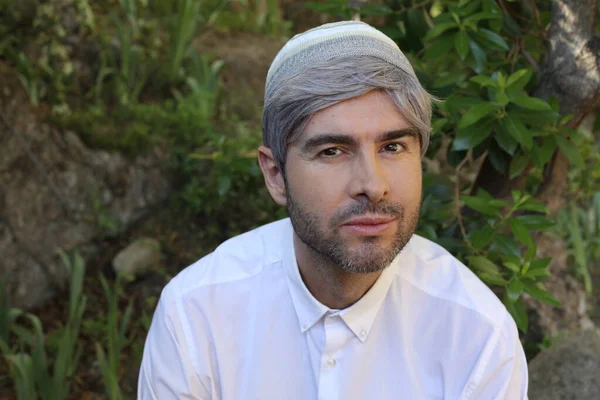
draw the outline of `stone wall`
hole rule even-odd
[[[166,165],[166,155],[157,150],[150,155],[130,160],[120,154],[87,148],[75,133],[60,131],[46,122],[43,108],[32,108],[15,72],[0,64],[0,274],[13,305],[28,309],[40,305],[66,282],[67,274],[57,255],[58,248],[67,251],[77,248],[93,249],[93,241],[115,227],[123,229],[166,199],[171,187]]]

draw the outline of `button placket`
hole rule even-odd
[[[339,375],[341,372],[340,367],[339,353],[344,345],[347,341],[347,329],[342,319],[338,316],[331,316],[327,315],[323,320],[325,335],[325,344],[321,359],[321,369],[319,382],[318,395],[319,399],[326,399],[337,398],[340,391],[340,384],[342,381]]]

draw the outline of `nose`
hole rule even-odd
[[[353,166],[350,189],[350,196],[355,199],[367,198],[370,203],[378,203],[389,194],[389,186],[384,167],[381,160],[379,160],[376,154],[362,154],[354,160],[356,160]]]

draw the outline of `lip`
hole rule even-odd
[[[377,236],[382,234],[391,227],[396,218],[388,217],[360,217],[351,220],[342,225],[343,228],[353,233],[364,236]]]

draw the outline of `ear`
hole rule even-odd
[[[271,196],[278,205],[287,206],[287,200],[285,184],[283,176],[283,172],[279,167],[270,148],[261,145],[258,150],[258,161],[264,177],[267,188]]]

